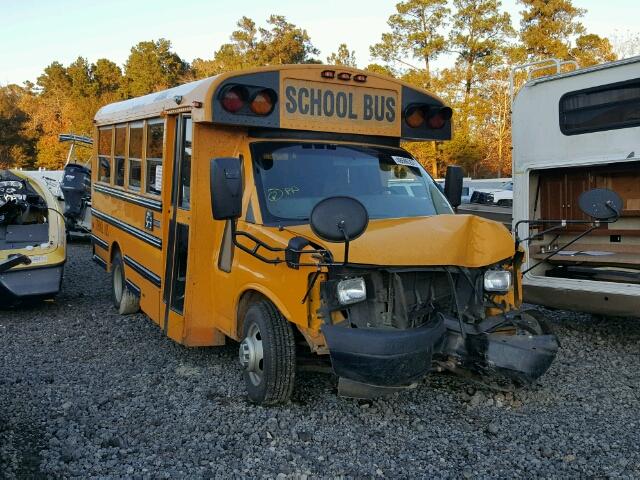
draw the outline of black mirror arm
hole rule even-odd
[[[609,223],[612,223],[619,219],[620,215],[620,213],[613,202],[611,200],[607,200],[609,201],[605,202],[606,207],[610,209],[614,214],[614,219]]]
[[[245,252],[266,263],[274,265],[287,262],[278,257],[274,258],[268,258],[258,252],[259,248],[263,248],[274,253],[286,252],[286,248],[270,246],[263,241],[248,232],[237,230],[236,220],[232,220],[231,224],[232,242],[236,247]],[[314,267],[330,265],[334,264],[333,259],[329,251],[322,249],[315,249],[313,250],[295,250],[294,252],[300,254],[320,255],[326,262],[302,263],[300,262],[295,265],[299,266],[310,266]],[[238,241],[238,237],[246,237],[256,244],[252,249]]]
[[[523,239],[520,239],[517,234],[517,225],[515,232],[516,243],[515,248],[518,249],[520,243],[541,237],[550,232],[566,228],[566,225],[558,225],[542,231],[530,236]],[[517,222],[520,223],[522,222]]]
[[[543,259],[538,262],[534,265],[528,268],[522,272],[522,276],[528,272],[551,258],[561,251],[565,249],[577,241],[590,233],[594,230],[599,227],[599,222],[596,222],[596,224],[591,226],[591,227],[564,245],[548,255]]]
[[[338,225],[338,228],[342,233],[344,237],[345,241],[345,246],[343,264],[346,265],[348,264],[349,249],[350,239],[348,234],[345,228],[345,223],[343,219]]]
[[[564,228],[568,225],[591,225],[593,228],[589,232],[603,224],[609,224],[614,223],[619,219],[619,215],[616,216],[605,220],[548,220],[544,219],[534,220],[521,220],[516,223],[513,230],[513,234],[516,242],[516,249],[522,242],[537,238],[552,231]],[[538,233],[520,240],[518,234],[520,224],[529,224],[529,227],[539,225],[549,224],[550,223],[560,224]],[[614,207],[610,206],[611,209],[615,211]]]

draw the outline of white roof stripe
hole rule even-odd
[[[97,125],[105,125],[128,121],[133,119],[144,118],[160,115],[164,110],[189,105],[195,100],[202,102],[209,88],[217,77],[206,78],[161,91],[104,106],[96,114],[94,120]],[[180,104],[175,103],[175,96],[181,96],[182,100]]]

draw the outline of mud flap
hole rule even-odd
[[[466,339],[461,335],[459,322],[452,318],[446,318],[447,336],[441,353],[457,360],[459,368],[484,376],[502,376],[523,384],[530,384],[543,375],[553,363],[559,348],[559,342],[557,336],[551,333],[545,321],[526,312],[509,312],[508,314],[489,318],[477,325],[464,324]],[[515,332],[514,334],[504,333],[510,329]]]

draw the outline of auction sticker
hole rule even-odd
[[[420,166],[419,162],[415,159],[397,156],[392,156],[392,158],[396,164],[419,168]]]

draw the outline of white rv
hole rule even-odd
[[[525,301],[548,306],[612,315],[635,316],[640,315],[640,56],[600,65],[528,80],[516,95],[512,107],[514,200],[513,207],[513,223],[520,238],[534,237],[521,243],[525,250],[523,289]],[[621,207],[614,221],[594,222],[579,209],[578,201],[581,193],[594,188],[611,190],[619,194]],[[559,72],[563,64],[556,61]],[[544,219],[557,222],[540,222]]]

